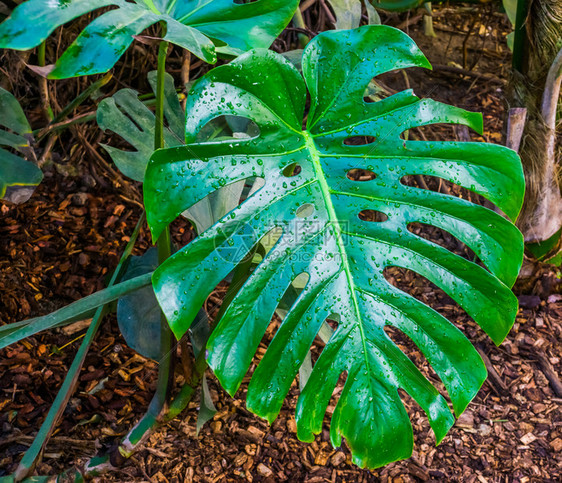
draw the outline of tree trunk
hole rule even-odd
[[[553,64],[562,60],[562,55],[557,57],[562,47],[562,0],[518,0],[523,3],[518,12],[514,53],[514,71],[511,87],[512,107],[523,107],[527,109],[527,118],[519,151],[524,168],[527,186],[524,206],[518,224],[525,237],[526,242],[539,242],[548,239],[562,227],[562,205],[560,167],[562,156],[562,131],[560,123],[556,126],[556,113],[561,114],[561,106],[558,102],[560,91],[555,88],[561,73]]]

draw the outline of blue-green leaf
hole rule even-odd
[[[32,139],[31,129],[22,108],[16,98],[9,92],[4,89],[0,88],[0,198],[15,203],[21,203],[27,201],[32,194],[36,186],[41,182],[43,175],[40,169],[33,163],[24,158],[31,156],[33,152],[30,143]]]
[[[260,0],[244,4],[231,0],[166,0],[162,1],[138,0],[131,2],[119,0],[28,0],[16,8],[10,17],[0,25],[0,48],[27,50],[38,46],[58,27],[80,16],[103,7],[114,6],[118,8],[104,13],[89,24],[58,60],[48,77],[58,79],[107,72],[133,42],[133,37],[152,25],[161,22],[167,24],[164,39],[185,49],[207,62],[214,63],[217,59],[215,43],[220,51],[226,51],[232,56],[255,47],[268,47],[288,23],[298,5],[298,0]]]

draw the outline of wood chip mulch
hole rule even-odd
[[[353,466],[347,447],[331,448],[327,423],[337,398],[331,402],[323,431],[311,445],[297,441],[294,412],[299,386],[295,382],[278,418],[271,426],[245,409],[244,394],[254,365],[235,399],[228,397],[209,373],[211,395],[219,412],[196,435],[198,397],[182,415],[153,434],[148,442],[122,469],[102,477],[98,481],[203,482],[243,481],[270,482],[450,482],[562,482],[562,344],[562,300],[559,272],[543,267],[532,281],[518,288],[521,307],[514,327],[503,344],[497,348],[448,296],[424,279],[408,271],[393,270],[388,273],[393,283],[437,309],[465,332],[485,359],[491,376],[442,443],[437,446],[424,413],[407,395],[402,394],[414,426],[415,446],[412,458],[370,472]],[[78,149],[46,168],[46,177],[29,203],[16,207],[0,202],[0,325],[49,312],[102,288],[115,265],[141,212],[138,186],[129,186],[88,150]],[[38,468],[38,474],[56,474],[108,448],[137,421],[146,408],[154,390],[157,365],[128,349],[120,334],[114,317],[107,318],[89,353],[76,390]],[[87,326],[87,321],[37,335],[0,352],[0,477],[12,473],[55,397]],[[485,113],[485,140],[500,142],[503,116],[503,82],[479,81],[475,76],[455,77],[444,69],[432,73],[413,71],[408,78],[392,74],[384,80],[396,90],[404,89],[408,81],[419,86],[419,93]],[[426,53],[436,46],[434,64],[447,64],[450,59],[463,66],[463,43],[472,22],[469,16],[448,11],[434,20],[440,42],[422,37],[414,17],[400,16]],[[504,41],[506,26],[479,13],[482,25],[466,43],[469,63],[478,62],[504,79],[510,54],[498,46]],[[419,351],[404,336],[391,335],[436,387],[443,387]],[[174,227],[176,242],[183,246],[192,235],[184,223]],[[257,364],[275,330],[273,322],[258,352]],[[138,241],[138,254],[149,246],[149,235],[144,229]],[[443,246],[455,241],[441,231],[431,232]],[[69,168],[68,158],[83,159],[76,173]],[[84,131],[93,146],[101,140],[99,134]],[[486,45],[486,29],[497,29]],[[221,292],[213,293],[213,303],[220,300]],[[461,245],[454,249],[471,256]]]

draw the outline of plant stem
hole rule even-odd
[[[152,428],[156,427],[160,416],[166,409],[172,384],[173,374],[174,347],[172,346],[173,336],[163,312],[161,318],[160,349],[161,358],[159,362],[157,386],[156,391],[145,414],[118,447],[119,455],[115,455],[111,464],[120,463],[120,457],[127,459],[132,453],[148,436]],[[161,41],[159,45],[158,56],[155,119],[155,127],[154,150],[160,149],[164,147],[163,131],[164,127],[164,90],[166,58],[169,44],[165,41]],[[171,244],[169,228],[166,228],[157,240],[158,258],[159,264],[163,263],[171,254]],[[165,24],[162,24],[162,37],[165,36],[166,30]]]
[[[157,417],[164,407],[167,402],[173,377],[173,350],[172,346],[173,336],[166,319],[163,313],[161,315],[161,354],[162,358],[159,368],[157,389],[154,397],[149,407],[148,413],[154,413],[149,417]],[[169,45],[167,41],[161,41],[159,45],[157,69],[156,104],[155,115],[155,127],[154,150],[164,148],[164,138],[163,134],[164,124],[164,97],[166,57]],[[160,236],[157,242],[158,254],[158,261],[161,265],[165,260],[171,256],[171,241],[169,228],[167,227]],[[166,24],[162,22],[162,38],[166,33]]]
[[[525,23],[528,10],[528,0],[517,0],[516,21],[514,31],[514,39],[512,61],[512,65],[513,69],[521,73],[525,70],[526,64],[526,49],[527,37]]]
[[[165,41],[161,41],[159,45],[158,56],[157,79],[156,105],[155,116],[156,116],[155,123],[155,133],[154,146],[155,150],[165,147],[164,146],[163,128],[164,122],[164,102],[165,70],[166,58],[169,44]],[[165,36],[165,26],[163,25],[163,31],[162,36]]]
[[[302,13],[300,9],[301,8],[297,8],[294,15],[292,22],[294,27],[305,30],[308,29],[304,21]],[[307,45],[310,40],[308,36],[303,33],[298,32],[298,37],[301,48],[303,48]]]
[[[109,453],[89,460],[81,473],[81,477],[94,477],[121,466],[139,447],[148,437],[153,430],[157,428],[160,424],[168,422],[178,416],[187,406],[195,394],[198,387],[201,381],[206,367],[205,352],[201,351],[195,363],[195,370],[192,378],[183,386],[164,412],[159,415],[159,417],[149,418],[147,414],[127,435],[116,449]],[[76,472],[71,470],[70,473],[75,476]]]
[[[41,98],[41,103],[45,116],[50,123],[53,119],[53,113],[52,109],[50,105],[48,88],[47,81],[46,77],[39,77],[39,86]],[[39,66],[44,67],[46,58],[46,41],[43,41],[38,47],[37,55],[38,61]]]

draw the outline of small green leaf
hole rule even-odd
[[[553,251],[558,247],[559,247],[562,235],[562,229],[560,229],[549,238],[546,240],[539,242],[531,243],[527,243],[525,246],[534,257],[538,260],[542,260],[549,257],[553,256]]]
[[[512,25],[515,26],[516,23],[517,5],[518,0],[502,0],[502,3],[506,13]]]
[[[379,15],[377,11],[373,5],[372,4],[372,0],[364,0],[364,2],[368,17],[368,24],[373,25],[379,25],[381,24],[381,20]]]
[[[122,89],[112,96],[101,101],[96,112],[97,123],[102,130],[109,130],[121,137],[133,147],[136,151],[128,151],[107,145],[102,144],[120,171],[127,176],[137,181],[143,181],[147,163],[154,149],[154,138],[155,114],[138,99],[138,93],[131,89]],[[164,115],[166,123],[164,130],[164,138],[165,148],[184,144],[184,112],[179,102],[173,79],[169,74],[165,74],[164,89]],[[148,75],[149,82],[154,92],[156,91],[156,72],[152,71]]]
[[[389,11],[399,11],[412,10],[420,6],[427,1],[425,0],[374,0],[369,0],[376,8]]]
[[[208,73],[194,85],[187,99],[186,145],[155,151],[145,174],[144,191],[147,219],[155,240],[173,219],[214,192],[249,179],[264,178],[263,186],[159,267],[152,276],[156,296],[177,338],[186,332],[210,292],[273,230],[281,234],[232,300],[208,342],[208,363],[225,389],[232,395],[238,390],[276,309],[284,318],[252,377],[247,391],[247,408],[273,422],[317,335],[328,339],[298,399],[296,414],[299,439],[310,441],[322,430],[326,409],[339,378],[345,375],[345,383],[332,417],[330,433],[334,447],[345,438],[358,465],[373,468],[412,455],[413,430],[397,390],[406,391],[425,411],[439,443],[455,421],[446,400],[386,333],[387,326],[401,331],[415,343],[444,383],[457,416],[464,410],[485,379],[486,371],[480,356],[463,334],[440,314],[386,281],[385,268],[400,267],[418,273],[449,294],[498,345],[511,329],[517,310],[517,300],[510,290],[522,263],[523,238],[512,223],[493,211],[470,201],[406,185],[405,176],[422,175],[445,179],[485,197],[515,220],[523,200],[524,180],[520,160],[514,151],[493,144],[405,140],[400,135],[411,128],[440,123],[463,124],[481,132],[482,116],[428,99],[419,99],[410,89],[372,103],[364,101],[365,90],[374,76],[405,67],[431,67],[412,40],[400,31],[386,26],[366,26],[359,29],[323,32],[306,45],[302,60],[303,76],[285,58],[270,51],[254,50]],[[245,116],[259,128],[259,135],[242,139],[199,139],[209,123],[220,116]],[[482,264],[474,263],[408,230],[413,222],[441,228],[472,249]],[[366,221],[359,216],[364,210],[378,211],[380,221]],[[311,97],[306,130],[302,130],[307,90]],[[363,182],[352,175],[358,169],[372,173],[372,179]],[[335,331],[323,330],[327,319],[338,321]],[[304,273],[308,278],[301,290],[293,284]],[[289,288],[297,300],[282,307]],[[364,145],[348,144],[349,138],[368,139]]]
[[[25,159],[33,154],[30,142],[32,140],[31,129],[22,108],[16,98],[9,92],[0,87],[0,127],[6,130],[0,129],[0,198],[15,203],[21,203],[27,201],[32,194],[36,186],[41,182],[43,175],[40,169],[33,163]],[[20,152],[15,154],[1,146]]]

